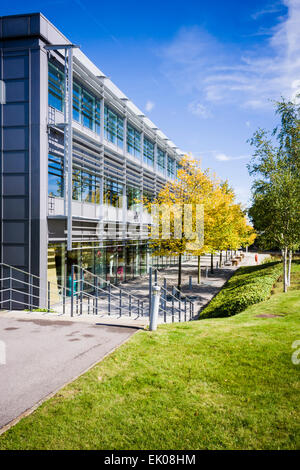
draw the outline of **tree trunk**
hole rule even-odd
[[[289,288],[290,284],[291,275],[292,259],[292,250],[289,250],[288,268],[287,279],[287,285]]]
[[[286,292],[287,292],[287,249],[286,247],[282,250],[283,262],[283,291]]]
[[[226,263],[228,259],[228,249],[226,249]]]
[[[198,256],[198,284],[201,284],[201,256]]]
[[[212,252],[211,254],[211,273],[215,272],[214,271],[213,260],[214,262],[214,256]]]
[[[178,274],[178,284],[177,288],[180,290],[181,290],[182,274],[182,255],[180,252],[179,257]]]
[[[222,266],[222,249],[220,252],[220,269]]]

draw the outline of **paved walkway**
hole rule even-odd
[[[133,328],[119,327],[67,321],[51,320],[29,317],[10,318],[0,313],[0,337],[1,345],[5,344],[6,354],[6,364],[0,364],[0,429],[12,421],[67,383],[73,380],[129,338],[137,329]],[[0,362],[4,362],[2,354]]]
[[[199,312],[219,291],[225,283],[240,266],[255,265],[254,253],[248,253],[242,262],[237,266],[233,266],[229,263],[221,268],[215,268],[214,273],[210,273],[211,255],[205,255],[201,256],[201,284],[197,284],[197,273],[198,271],[197,260],[193,260],[183,263],[182,268],[182,284],[181,291],[189,297],[193,298],[195,305],[195,314]],[[149,280],[147,275],[143,277],[123,283],[122,286],[133,294],[148,302],[149,288]],[[172,285],[177,286],[178,270],[178,266],[172,266],[168,268],[158,270],[158,284],[162,287],[164,278],[166,278],[168,290],[171,291]],[[260,263],[270,255],[258,254],[258,262]],[[219,254],[214,257],[214,267],[219,259]],[[189,288],[189,277],[192,276],[192,289]],[[223,254],[223,263],[226,257]]]

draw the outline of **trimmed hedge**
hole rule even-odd
[[[256,266],[240,267],[232,277],[227,282],[219,293],[211,301],[205,309],[200,314],[200,318],[225,317],[234,315],[244,310],[249,306],[268,299],[271,294],[272,288],[281,275],[283,265],[279,262],[269,262]]]

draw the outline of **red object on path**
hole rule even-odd
[[[256,252],[255,257],[255,261],[257,264],[258,260],[258,255]]]

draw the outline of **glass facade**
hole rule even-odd
[[[72,198],[73,200],[98,204],[100,201],[100,177],[85,169],[73,167],[73,185]],[[48,195],[55,197],[63,197],[64,193],[64,185],[63,162],[61,157],[49,154],[48,159]]]
[[[100,100],[98,99],[74,81],[73,84],[73,119],[94,132],[100,135]],[[48,99],[49,105],[63,112],[64,84],[64,73],[57,67],[53,64],[49,62],[48,83]]]
[[[141,153],[141,133],[135,129],[135,128],[128,124],[127,127],[127,152],[134,156],[139,158]]]
[[[141,197],[141,193],[140,189],[129,185],[128,184],[126,188],[127,200],[127,209],[137,211],[139,207],[139,201]]]
[[[123,189],[123,184],[115,180],[106,178],[104,181],[103,196],[103,201],[104,203],[115,207],[118,208],[122,207]]]
[[[165,169],[165,152],[163,151],[158,147],[157,150],[157,169],[162,173],[164,173]]]
[[[66,287],[70,289],[71,285],[71,265],[75,264],[97,275],[104,280],[108,280],[115,284],[133,279],[149,272],[149,266],[160,269],[169,266],[175,265],[179,262],[177,257],[166,257],[152,256],[151,251],[147,244],[142,241],[131,241],[125,244],[115,241],[107,241],[100,247],[94,242],[87,244],[74,243],[74,249],[70,252],[66,252],[66,247],[64,243],[57,243],[49,244],[48,249],[48,279],[53,284],[57,283],[57,291],[55,299],[61,295],[61,288],[64,284],[64,278],[66,283]],[[85,273],[85,280],[92,283],[92,277]],[[184,260],[190,258],[187,256],[183,256]],[[103,283],[98,286],[105,286],[104,281]],[[85,288],[89,291],[89,285]]]
[[[83,169],[74,167],[73,170],[73,192],[72,196],[73,200],[82,201],[82,202],[99,203],[100,201],[100,177],[93,174]]]
[[[105,106],[104,111],[104,135],[105,139],[113,143],[122,149],[123,146],[124,124],[123,118],[121,117],[110,108],[107,106]]]
[[[56,67],[53,64],[49,63],[48,74],[48,99],[49,105],[59,110],[59,111],[63,111],[64,84],[64,74]]]
[[[168,156],[167,161],[167,174],[169,178],[174,178],[175,174],[175,161],[173,157]]]
[[[151,166],[155,165],[154,164],[154,143],[153,143],[149,140],[146,138],[144,138],[144,152],[143,150],[144,156],[144,162]]]
[[[57,156],[49,154],[48,157],[48,192],[49,196],[58,197],[64,197],[64,183],[63,168],[63,164],[61,158]]]

